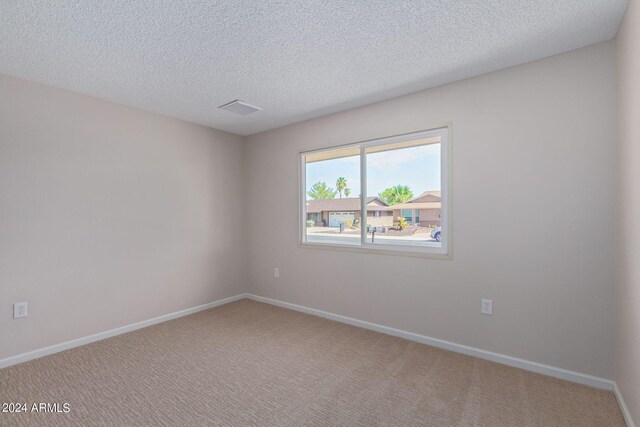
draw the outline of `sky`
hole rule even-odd
[[[409,186],[415,197],[426,190],[440,190],[440,144],[429,145],[369,154],[367,156],[367,188],[368,196],[376,196],[387,188],[400,184]],[[347,185],[351,190],[350,197],[357,197],[360,193],[359,156],[328,160],[306,164],[306,186],[307,192],[315,182],[324,182],[334,190],[337,177],[344,177],[347,181]]]

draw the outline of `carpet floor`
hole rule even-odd
[[[233,303],[0,370],[0,402],[39,403],[69,403],[69,413],[28,412],[15,414],[0,413],[0,425],[137,425],[222,425],[299,426],[304,425],[377,426],[625,426],[613,393],[540,375],[363,329],[249,300]]]

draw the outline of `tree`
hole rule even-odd
[[[343,192],[347,185],[347,182],[345,178],[343,177],[339,177],[336,182],[336,188],[340,195],[340,198],[342,198],[342,196]]]
[[[345,188],[344,191],[345,197],[349,197],[349,196],[351,192],[350,188]]]
[[[325,182],[316,182],[307,193],[312,199],[331,199],[335,198],[335,197],[338,192],[332,188],[328,187]]]
[[[399,203],[403,203],[413,198],[413,194],[409,187],[404,185],[398,185],[386,189],[381,193],[378,194],[379,198],[389,205],[394,205]]]

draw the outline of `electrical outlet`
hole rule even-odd
[[[20,302],[18,303],[14,303],[13,306],[13,315],[14,319],[23,318],[23,317],[27,317],[27,302]]]
[[[493,314],[492,305],[492,300],[490,299],[484,299],[484,297],[481,301],[482,305],[481,306],[481,312],[482,314],[491,315]]]
[[[279,278],[280,276],[280,272],[279,268],[275,267],[274,270],[273,275],[274,273],[274,278]]]

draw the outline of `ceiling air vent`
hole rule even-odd
[[[222,109],[238,114],[243,115],[247,115],[261,110],[261,108],[251,105],[239,100],[235,100],[219,107],[218,108]]]

